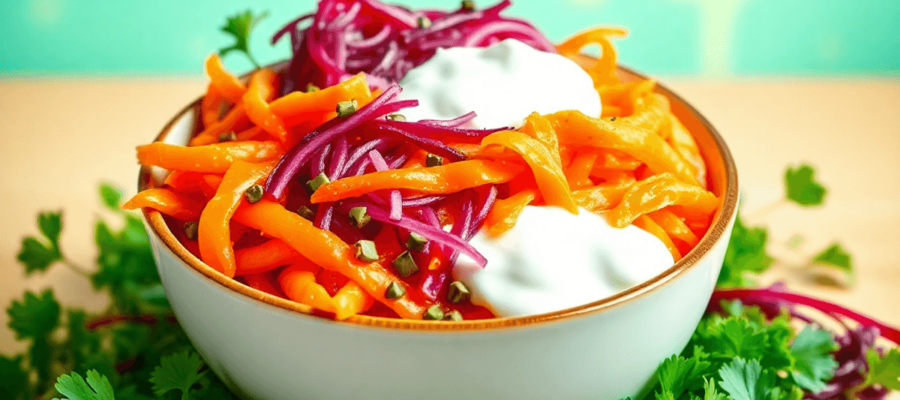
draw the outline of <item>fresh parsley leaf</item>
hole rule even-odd
[[[7,311],[9,318],[8,326],[16,333],[16,339],[44,339],[59,325],[60,306],[55,298],[51,289],[47,289],[39,296],[30,291],[25,293],[22,301],[13,301]]]
[[[826,386],[826,382],[831,379],[838,364],[831,353],[839,348],[830,332],[807,325],[794,340],[790,347],[790,351],[795,361],[795,369],[790,372],[792,378],[797,385],[814,393],[821,392]]]
[[[803,164],[795,168],[788,168],[785,173],[785,198],[802,206],[817,206],[823,203],[827,190],[822,184],[815,179],[815,171],[813,167],[807,164]]]
[[[222,31],[234,38],[235,43],[230,46],[220,49],[219,54],[223,56],[233,51],[239,51],[244,53],[255,67],[259,68],[259,65],[250,53],[249,46],[249,37],[252,30],[259,22],[268,16],[267,12],[254,15],[250,9],[227,18],[226,25],[220,28]]]
[[[115,398],[112,386],[106,376],[101,375],[95,370],[90,370],[86,372],[87,380],[83,379],[78,373],[73,372],[69,375],[63,375],[58,378],[55,387],[58,392],[66,397],[62,399],[53,399],[57,400],[115,400]]]
[[[736,358],[730,363],[725,365],[719,370],[720,382],[721,387],[735,400],[767,400],[769,394],[775,387],[775,377],[768,368],[764,371],[758,360],[752,360],[747,362],[740,358]]]
[[[97,272],[92,277],[92,283],[97,288],[108,288],[115,306],[121,313],[139,313],[149,311],[146,304],[139,294],[141,288],[152,287],[159,284],[159,277],[155,269],[152,251],[149,245],[149,241],[141,221],[132,215],[126,215],[125,226],[119,230],[114,230],[104,221],[98,221],[95,225],[95,239],[98,249],[97,263],[99,267]]]
[[[702,361],[697,357],[686,358],[674,355],[662,362],[657,371],[657,378],[659,382],[660,390],[657,394],[657,399],[666,398],[677,399],[686,391],[700,388],[703,384],[702,376],[706,373],[710,366],[710,362]]]
[[[101,199],[104,205],[108,208],[115,211],[122,211],[119,207],[122,199],[122,194],[120,190],[112,184],[108,183],[101,183],[99,190]]]
[[[775,260],[765,251],[768,240],[768,230],[763,227],[748,227],[738,213],[732,232],[729,244],[718,280],[717,286],[724,288],[741,287],[753,285],[755,283],[745,276],[749,273],[757,274],[769,269]]]
[[[43,238],[31,236],[24,238],[22,243],[22,247],[16,258],[24,264],[26,275],[39,271],[44,271],[53,263],[62,259],[59,244],[59,237],[62,229],[61,212],[44,212],[38,215],[38,226]]]
[[[867,350],[866,358],[869,369],[866,378],[864,386],[875,384],[882,386],[891,390],[900,391],[900,351],[896,347],[890,349],[882,355],[877,351],[871,348]]]
[[[18,356],[13,358],[9,358],[4,356],[0,356],[0,377],[4,377],[0,381],[0,393],[4,393],[10,400],[30,400],[28,393],[28,373],[23,367],[23,356]]]
[[[199,371],[203,364],[198,354],[189,351],[183,351],[162,358],[159,366],[155,368],[149,381],[153,384],[153,391],[158,396],[162,396],[166,393],[173,390],[177,390],[181,391],[183,399],[187,399],[191,387],[198,383],[206,371],[200,373]]]
[[[703,377],[704,383],[704,393],[703,400],[728,400],[729,398],[727,394],[718,391],[716,387],[714,379]]]
[[[843,272],[847,278],[847,279],[851,286],[855,281],[855,271],[852,260],[852,255],[838,243],[834,243],[817,254],[812,258],[811,263],[835,268]]]

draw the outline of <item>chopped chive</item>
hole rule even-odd
[[[412,256],[408,251],[404,251],[391,263],[398,275],[405,278],[410,276],[418,271],[418,267],[415,261]]]
[[[232,132],[224,133],[219,135],[218,140],[220,142],[228,142],[237,140],[237,138],[235,132],[231,131]]]
[[[366,225],[371,221],[371,216],[367,214],[367,207],[353,207],[349,212],[349,217],[354,226],[358,228],[362,228]]]
[[[612,122],[616,121],[617,118],[615,116],[610,118],[610,122]]]
[[[468,11],[472,11],[476,8],[475,7],[474,1],[469,0],[465,0],[461,2],[461,6],[462,10]]]
[[[311,180],[307,182],[307,188],[313,193],[322,185],[329,182],[328,177],[323,173],[321,173],[315,177]]]
[[[357,111],[358,103],[354,98],[350,100],[338,102],[336,107],[336,111],[339,117],[347,117],[353,114]]]
[[[183,224],[183,231],[185,235],[188,240],[197,240],[198,234],[199,223],[196,221],[191,221]]]
[[[444,318],[444,314],[439,305],[435,304],[428,308],[424,314],[423,319],[428,320],[441,320]]]
[[[423,251],[428,241],[426,238],[415,232],[411,232],[408,239],[406,243],[407,248],[412,251],[419,252]]]
[[[417,27],[421,29],[427,28],[431,27],[432,23],[432,21],[428,18],[424,16],[421,16],[417,18]]]
[[[426,166],[429,167],[439,166],[443,164],[443,158],[440,156],[433,154],[429,153],[426,158]]]
[[[245,191],[244,194],[246,198],[249,203],[254,204],[258,202],[263,198],[264,194],[264,190],[263,186],[258,184],[254,184]]]
[[[360,240],[355,243],[356,253],[356,258],[363,261],[369,262],[373,262],[378,260],[379,258],[376,247],[374,242],[369,240]]]
[[[306,93],[310,93],[315,92],[320,90],[320,88],[315,85],[311,83],[308,83],[306,86]]]
[[[464,283],[459,281],[455,281],[450,284],[448,292],[448,299],[451,303],[456,304],[462,301],[468,300],[471,294],[470,290],[466,287]]]
[[[393,121],[407,121],[407,120],[404,115],[400,114],[390,114],[386,116],[386,119]]]
[[[390,299],[396,299],[401,297],[405,295],[405,289],[400,285],[396,282],[392,282],[387,289],[385,293],[385,298]]]
[[[297,209],[296,213],[305,219],[306,219],[310,221],[314,220],[315,214],[309,207],[305,206],[302,206]]]
[[[448,321],[452,321],[456,322],[463,321],[464,319],[462,315],[459,311],[455,310],[454,310],[444,315],[443,320]]]

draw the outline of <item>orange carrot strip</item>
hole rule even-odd
[[[247,110],[247,115],[252,122],[281,142],[286,141],[287,133],[284,122],[279,116],[273,113],[268,103],[272,99],[275,94],[275,89],[274,85],[277,75],[272,71],[268,69],[259,69],[251,78],[249,87],[242,97],[243,102]]]
[[[606,184],[628,183],[632,183],[636,181],[634,171],[617,169],[607,169],[600,167],[594,167],[590,173],[590,177],[596,180],[601,178]]]
[[[516,193],[505,199],[498,199],[489,212],[485,220],[484,226],[487,232],[491,236],[496,237],[512,228],[516,223],[519,216],[526,206],[535,199],[535,193],[531,191],[527,190]]]
[[[513,131],[500,131],[489,135],[482,140],[482,146],[498,145],[511,149],[520,155],[531,168],[538,188],[546,204],[558,206],[563,208],[574,214],[578,214],[578,209],[572,197],[568,182],[558,159],[555,159],[550,150],[538,140],[521,132]],[[558,150],[554,149],[554,152],[558,154]]]
[[[595,85],[599,85],[617,81],[615,74],[617,67],[617,53],[609,38],[620,37],[627,35],[627,30],[620,28],[600,27],[587,30],[574,35],[557,46],[558,53],[571,58],[578,58],[580,63],[592,78]],[[601,57],[595,60],[585,60],[585,57],[578,57],[582,48],[594,42],[601,47]]]
[[[189,145],[196,146],[205,145],[219,142],[220,135],[233,131],[236,127],[245,124],[249,121],[245,108],[242,104],[237,104],[220,120],[206,127],[206,129],[198,134],[190,140]]]
[[[206,173],[224,173],[235,161],[240,160],[254,163],[267,161],[279,158],[282,154],[282,148],[278,143],[270,141],[245,141],[243,142],[226,142],[202,146],[189,147],[174,145],[158,142],[137,147],[137,153],[140,164],[147,166],[157,166],[169,170],[175,170],[192,171]]]
[[[198,241],[200,248],[201,258],[209,265],[229,277],[234,277],[236,265],[229,224],[235,211],[244,199],[244,193],[250,187],[263,181],[274,169],[275,161],[265,163],[255,164],[238,160],[232,165],[225,174],[214,197],[208,202],[201,215],[199,222]]]
[[[363,73],[360,73],[353,77],[336,85],[312,92],[293,92],[273,101],[270,106],[272,112],[282,118],[286,118],[297,114],[329,112],[335,111],[338,102],[354,99],[362,106],[362,102],[368,103],[373,97]]]
[[[592,184],[589,177],[595,162],[600,155],[595,151],[583,151],[576,154],[572,162],[565,170],[565,174],[571,188],[574,190],[583,188]]]
[[[333,298],[335,309],[335,318],[338,320],[343,320],[357,314],[368,310],[374,303],[374,298],[366,293],[355,281],[350,281],[343,286]]]
[[[366,293],[388,306],[404,318],[420,319],[425,311],[425,305],[411,299],[410,295],[394,300],[385,299],[384,295],[389,285],[394,281],[408,292],[411,290],[407,284],[398,279],[382,265],[376,262],[366,263],[356,259],[354,250],[331,232],[316,228],[312,223],[295,213],[287,210],[278,203],[265,199],[255,204],[241,206],[232,217],[239,222],[261,231],[269,236],[281,239],[314,264],[331,271],[342,274],[358,284]]]
[[[276,239],[272,239],[259,245],[238,250],[235,253],[235,257],[236,267],[235,276],[263,273],[281,266],[298,262],[302,257],[291,247],[283,241]]]
[[[265,133],[262,128],[258,127],[253,127],[236,134],[236,138],[235,141],[242,141],[259,140],[259,136]]]
[[[222,181],[222,175],[211,174],[207,174],[202,176],[202,181],[200,184],[201,191],[202,191],[207,199],[211,199],[215,194],[218,188]]]
[[[211,83],[222,96],[234,103],[240,102],[243,95],[247,88],[238,78],[225,69],[218,54],[213,53],[205,60],[205,69],[207,74],[210,79]]]
[[[426,194],[443,194],[452,193],[486,184],[495,184],[508,182],[523,170],[522,165],[486,160],[467,160],[434,167],[378,171],[363,175],[345,178],[327,183],[318,188],[311,198],[312,203],[330,202],[358,196],[379,190],[396,189],[407,189]]]
[[[189,192],[194,192],[201,191],[201,186],[203,175],[197,172],[185,171],[171,171],[164,180],[164,185],[168,186],[174,190],[182,193]]]
[[[706,187],[706,164],[693,137],[684,125],[673,114],[669,113],[669,117],[671,125],[671,134],[668,139],[668,141],[676,152],[691,166],[698,182],[704,187]]]
[[[140,192],[121,206],[126,210],[132,210],[140,208],[151,208],[182,221],[194,221],[199,218],[203,209],[203,205],[170,189],[162,188],[151,188]]]
[[[563,111],[547,116],[554,124],[561,143],[592,147],[610,148],[624,152],[645,163],[655,173],[671,172],[683,181],[694,185],[698,184],[686,162],[657,134],[648,130],[633,126],[589,117],[577,111]]]
[[[697,245],[700,239],[693,233],[683,220],[667,209],[662,209],[646,215],[659,225],[668,235],[671,239],[676,239],[684,245],[682,246],[676,245],[684,255]]]
[[[561,160],[562,155],[557,135],[550,120],[543,116],[537,113],[531,113],[525,120],[519,131],[532,137],[543,143],[559,165],[569,165]]]
[[[645,215],[642,215],[634,220],[634,225],[652,234],[661,240],[670,252],[676,262],[682,258],[682,255],[671,239],[663,229],[650,218]]]
[[[253,288],[278,297],[285,297],[281,289],[274,285],[266,273],[261,273],[257,274],[251,274],[243,276],[244,279],[247,283],[247,285]]]
[[[374,299],[363,291],[355,282],[350,281],[339,290],[334,297],[330,296],[325,288],[316,282],[315,275],[305,263],[286,268],[279,276],[279,281],[287,295],[290,299],[313,307],[323,311],[335,313],[335,319],[343,320],[359,313],[371,307]]]
[[[577,204],[581,207],[591,211],[603,211],[611,209],[620,203],[624,195],[631,186],[630,182],[620,184],[610,184],[600,185],[584,189],[577,190],[573,192],[573,196]]]
[[[595,164],[595,168],[626,170],[635,170],[643,164],[640,161],[626,154],[616,150],[610,149],[604,149],[600,154],[600,156]]]
[[[681,206],[686,212],[707,215],[711,215],[719,205],[719,201],[715,195],[698,186],[682,183],[671,174],[666,173],[648,178],[635,184],[627,191],[618,205],[610,211],[608,218],[611,225],[615,227],[623,228],[628,225],[639,216],[673,205]]]
[[[213,84],[209,84],[207,90],[206,94],[201,101],[201,118],[204,128],[208,128],[219,120],[219,108],[223,99],[222,95],[218,92]]]

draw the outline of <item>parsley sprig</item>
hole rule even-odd
[[[227,17],[226,24],[220,28],[222,32],[226,33],[234,39],[234,43],[230,46],[219,49],[219,54],[223,56],[234,51],[242,52],[256,68],[261,67],[252,55],[249,48],[249,41],[250,33],[257,24],[268,16],[268,12],[263,12],[259,14],[255,14],[250,10],[238,13],[231,17]]]

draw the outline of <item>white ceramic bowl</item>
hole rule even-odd
[[[698,112],[661,85],[657,91],[669,98],[674,112],[694,135],[708,164],[711,190],[723,201],[710,229],[698,246],[670,269],[644,283],[612,296],[583,306],[543,315],[455,323],[400,320],[359,316],[340,322],[310,315],[311,308],[257,291],[225,277],[189,253],[172,234],[157,211],[143,211],[163,284],[177,318],[206,362],[234,391],[246,399],[411,400],[434,399],[606,399],[613,400],[642,393],[661,360],[682,350],[707,306],[725,254],[738,203],[738,185],[735,165],[723,140]],[[183,145],[194,131],[199,100],[176,116],[156,139]],[[164,171],[143,169],[140,178],[140,190],[157,184]],[[639,76],[623,69],[621,75],[630,80]]]

